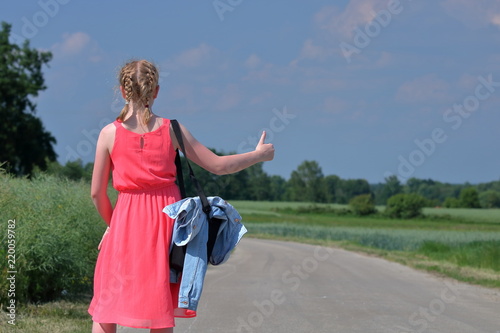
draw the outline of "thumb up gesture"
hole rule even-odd
[[[270,143],[265,143],[266,136],[266,132],[264,130],[262,134],[262,135],[256,147],[255,151],[259,153],[260,153],[262,162],[263,161],[269,161],[273,160],[274,156],[275,148],[274,150],[274,145]]]

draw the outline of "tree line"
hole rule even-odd
[[[258,164],[234,174],[221,176],[214,175],[194,164],[192,165],[195,174],[201,183],[207,195],[217,195],[231,200],[286,201],[347,204],[354,198],[361,195],[369,195],[376,205],[386,205],[389,198],[399,194],[415,194],[425,199],[425,206],[432,207],[439,206],[453,208],[500,208],[500,180],[479,184],[455,184],[445,183],[429,179],[409,178],[404,185],[396,176],[387,177],[383,183],[371,184],[365,179],[343,179],[336,175],[324,175],[318,162],[305,160],[291,174],[288,179],[278,175],[269,175],[263,169],[263,163]],[[64,166],[54,162],[49,163],[46,172],[70,179],[90,182],[92,175],[93,163],[84,163],[80,160],[67,162]],[[192,185],[185,168],[184,173],[184,181],[188,196],[195,196],[196,192]],[[212,149],[218,155],[225,154]]]

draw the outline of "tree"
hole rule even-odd
[[[402,192],[403,191],[403,187],[400,182],[397,176],[393,175],[390,176],[385,178],[385,184],[382,189],[381,192],[381,201],[385,204],[389,198],[393,196]]]
[[[268,200],[275,201],[283,201],[284,199],[284,195],[286,188],[286,180],[282,177],[278,175],[274,175],[269,177],[269,186],[268,186],[270,194],[270,199]]]
[[[460,193],[460,206],[464,208],[480,208],[480,205],[478,193],[476,189],[472,187],[468,187],[463,189]]]
[[[223,175],[216,175],[191,162],[190,164],[197,179],[202,186],[203,190],[207,196],[219,196],[226,199],[237,200],[244,200],[249,199],[248,191],[248,173],[246,169],[233,174]],[[197,196],[197,192],[195,187],[189,176],[189,171],[184,156],[182,156],[181,161],[184,183],[187,196]],[[216,154],[222,156],[226,154],[211,148],[209,149]]]
[[[268,176],[263,169],[263,163],[258,163],[242,171],[247,172],[248,178],[248,185],[246,191],[248,194],[246,200],[253,200],[262,201],[271,200],[272,194],[270,190],[270,180]]]
[[[40,119],[35,116],[36,104],[31,101],[29,97],[38,97],[38,92],[46,89],[41,69],[44,64],[48,64],[52,57],[51,52],[42,52],[30,48],[28,39],[20,46],[9,42],[11,26],[3,21],[0,33],[0,120],[0,141],[2,145],[0,152],[0,163],[7,161],[6,170],[18,176],[30,175],[36,165],[42,170],[47,169],[47,160],[55,162],[56,156],[53,146],[56,142],[55,138],[45,129]]]
[[[336,175],[329,175],[324,178],[324,183],[326,194],[325,192],[326,198],[326,202],[331,203],[333,203],[338,202],[338,198],[340,193],[340,188],[341,178]]]
[[[371,189],[369,183],[364,179],[349,179],[340,181],[340,189],[339,194],[337,198],[337,202],[344,204],[348,203],[351,199],[359,195],[364,194],[371,194]]]
[[[323,180],[324,177],[320,165],[315,161],[305,161],[300,164],[296,170],[292,172],[289,182],[289,191],[288,196],[290,200],[294,201],[317,202],[325,202],[325,190]]]
[[[500,208],[500,193],[496,191],[490,190],[489,190],[479,194],[479,200],[482,208]]]
[[[428,204],[432,206],[438,206],[442,204],[448,198],[456,198],[459,194],[464,185],[451,184],[438,182],[431,179],[422,179],[410,178],[406,183],[406,193],[413,193],[418,194],[428,199]]]
[[[451,197],[447,197],[449,198],[446,198],[443,204],[444,207],[447,208],[460,208],[460,200],[456,199],[458,198]]]

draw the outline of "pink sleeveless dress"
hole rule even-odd
[[[156,328],[175,327],[174,311],[177,306],[179,285],[169,283],[169,264],[168,257],[174,221],[161,211],[165,206],[180,200],[179,189],[175,183],[176,171],[174,160],[176,153],[170,138],[170,120],[163,118],[163,123],[157,130],[141,135],[125,129],[120,122],[115,121],[116,131],[114,144],[111,155],[112,165],[113,187],[120,192],[113,213],[109,232],[103,241],[96,265],[94,279],[94,295],[89,308],[89,312],[96,323],[115,323],[125,326],[139,328]]]

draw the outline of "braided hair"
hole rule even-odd
[[[123,66],[119,73],[119,82],[125,92],[126,103],[124,107],[117,118],[118,121],[124,121],[129,109],[128,101],[132,101],[135,103],[141,104],[145,107],[145,111],[143,115],[143,123],[147,125],[153,114],[149,105],[153,98],[159,81],[159,74],[157,68],[151,63],[145,60],[140,60],[138,61],[131,61]]]

